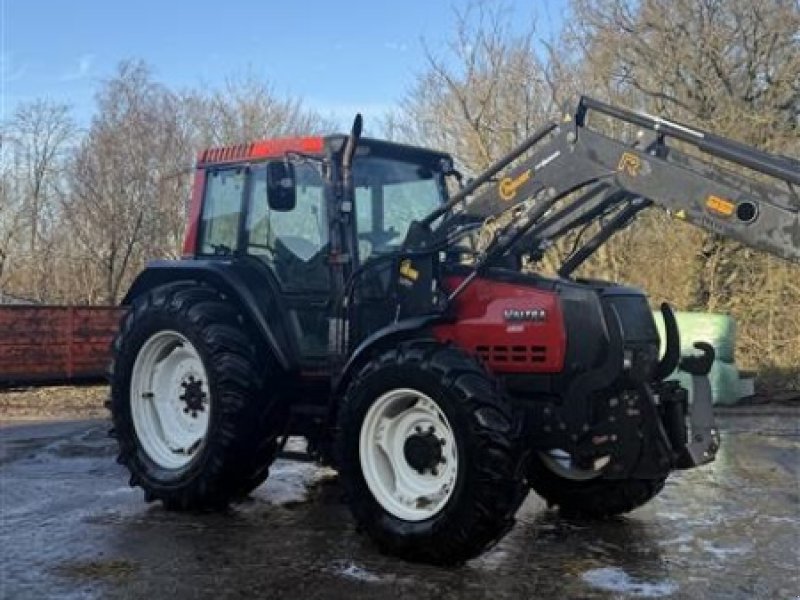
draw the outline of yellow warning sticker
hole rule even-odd
[[[706,206],[709,211],[727,217],[731,216],[735,210],[735,204],[729,200],[713,195],[709,195],[706,201]]]
[[[401,261],[399,270],[401,275],[406,278],[412,281],[416,281],[419,276],[419,272],[414,268],[410,259],[405,259]]]

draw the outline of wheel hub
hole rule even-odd
[[[602,470],[610,461],[610,456],[605,456],[595,459],[591,465],[587,466],[579,464],[570,454],[560,449],[552,449],[547,451],[540,451],[539,456],[545,466],[557,475],[565,479],[576,481],[584,481],[594,479],[598,477],[602,474]]]
[[[184,391],[178,398],[186,404],[183,410],[184,413],[189,414],[195,419],[198,412],[204,411],[204,405],[206,397],[201,380],[195,379],[194,375],[189,375],[187,379],[180,384]]]
[[[145,453],[162,469],[180,469],[193,460],[202,446],[208,432],[211,414],[213,410],[213,397],[208,386],[208,375],[198,351],[185,336],[175,331],[163,330],[152,335],[140,348],[132,369],[130,387],[131,414],[136,434]]]
[[[420,521],[433,517],[445,507],[455,488],[458,472],[458,450],[454,432],[441,407],[428,395],[410,388],[397,388],[389,390],[375,399],[364,417],[359,438],[359,458],[366,483],[377,502],[390,514],[407,521]]]
[[[442,443],[432,429],[425,433],[415,433],[406,439],[403,450],[406,462],[415,470],[422,475],[426,471],[433,472],[444,459],[442,451]]]

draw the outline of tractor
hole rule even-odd
[[[176,510],[224,509],[261,485],[289,436],[305,437],[309,457],[335,467],[356,524],[381,551],[410,560],[442,565],[459,564],[483,553],[511,529],[516,511],[531,489],[565,513],[601,518],[631,511],[657,496],[671,472],[711,463],[719,446],[708,377],[715,349],[697,342],[695,354],[682,356],[678,330],[671,306],[661,305],[666,335],[660,339],[648,299],[641,290],[611,282],[581,278],[574,273],[610,236],[635,222],[639,213],[655,206],[708,231],[800,263],[800,163],[686,125],[583,97],[564,118],[547,124],[475,178],[464,181],[450,154],[361,136],[360,115],[349,134],[269,140],[205,150],[198,156],[182,259],[151,262],[135,280],[123,302],[128,307],[112,349],[110,409],[121,462],[146,499]],[[553,275],[537,267],[553,244],[571,233],[576,243]],[[678,368],[692,374],[690,391],[667,377]]]

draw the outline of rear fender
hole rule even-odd
[[[287,371],[295,368],[298,363],[296,341],[289,336],[282,325],[286,313],[274,284],[266,274],[257,271],[253,266],[227,260],[193,260],[152,261],[136,278],[122,302],[125,306],[131,304],[136,297],[158,286],[183,281],[195,281],[207,284],[230,297],[251,321],[281,367]]]

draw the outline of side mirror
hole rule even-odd
[[[294,168],[291,162],[287,161],[272,161],[267,164],[267,198],[269,209],[280,212],[287,212],[293,210],[296,205],[296,186]]]

